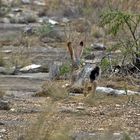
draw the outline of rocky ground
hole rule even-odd
[[[95,95],[94,99],[86,98],[81,94],[71,94],[67,97],[62,99],[53,101],[53,105],[50,103],[54,97],[35,97],[34,95],[42,90],[42,86],[46,81],[50,80],[50,76],[49,72],[50,68],[54,63],[59,64],[69,61],[69,56],[66,47],[68,33],[63,31],[67,31],[63,25],[68,24],[70,20],[75,23],[75,19],[63,18],[50,18],[43,14],[44,5],[45,5],[44,1],[36,0],[33,3],[29,0],[21,0],[21,3],[16,3],[13,1],[8,1],[4,0],[4,10],[0,6],[0,15],[1,13],[0,22],[0,140],[14,140],[19,139],[19,140],[36,138],[37,140],[41,139],[40,135],[44,136],[44,133],[53,134],[53,130],[57,134],[59,133],[67,135],[66,127],[70,129],[69,133],[73,138],[75,140],[101,139],[102,140],[120,140],[131,137],[129,138],[136,140],[140,139],[140,99],[139,95],[125,96],[127,95],[117,96],[107,95],[99,93]],[[94,55],[86,53],[86,58],[89,63],[92,58],[96,62],[100,61],[105,52],[106,47],[102,43],[99,38],[94,45],[91,41],[91,50],[95,49],[98,50]],[[118,89],[123,89],[126,82],[123,78],[122,82],[113,77],[107,78],[103,76],[99,83],[99,86],[104,86]],[[47,36],[40,38],[40,35],[34,33],[43,23],[48,23],[52,25],[53,31]],[[130,82],[127,82],[129,89],[139,92],[139,80],[137,79],[134,83]],[[67,80],[54,81],[54,83],[59,83],[60,88],[67,83]],[[34,130],[34,125],[38,126],[41,124],[40,119],[43,120],[43,127]],[[60,90],[56,89],[56,94]],[[56,138],[52,137],[51,139],[55,140]],[[62,87],[62,95],[64,89]],[[8,8],[10,4],[12,7]],[[34,69],[30,66],[36,67]],[[58,129],[62,127],[62,130]],[[38,132],[42,130],[42,133]],[[36,133],[38,133],[38,138],[36,134]],[[6,14],[3,12],[7,11]],[[68,139],[64,137],[65,140]]]

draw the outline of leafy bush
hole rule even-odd
[[[108,29],[108,33],[112,35],[114,35],[115,39],[116,40],[118,49],[122,50],[121,51],[122,57],[122,62],[123,64],[124,60],[129,61],[127,62],[132,63],[137,66],[140,64],[140,60],[137,58],[140,58],[140,39],[138,34],[137,33],[140,26],[140,14],[134,14],[130,12],[124,12],[120,10],[110,10],[104,12],[101,17],[101,25]]]

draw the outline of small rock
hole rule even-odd
[[[8,101],[0,100],[0,110],[9,110],[10,108],[9,102]]]
[[[41,37],[41,41],[44,43],[52,43],[56,42],[55,39],[47,37],[43,37],[42,39]]]
[[[104,128],[100,128],[97,130],[101,131],[104,131]]]
[[[69,96],[76,96],[76,94],[74,93],[69,93]],[[81,94],[80,93],[80,95],[81,95]]]
[[[63,24],[64,23],[68,23],[70,20],[69,19],[65,17],[65,18],[62,19]]]
[[[113,133],[114,136],[120,136],[122,134],[120,133]]]
[[[63,107],[63,106],[58,110],[61,112],[69,113],[73,113],[77,112],[74,108],[70,107]]]
[[[9,18],[5,18],[7,17],[3,18],[0,19],[0,23],[10,23],[10,22]]]
[[[4,129],[0,129],[0,133],[5,133],[7,131]]]
[[[63,85],[62,84],[62,88],[65,88],[70,86],[71,85],[67,83]]]
[[[95,56],[93,52],[92,54],[90,54],[84,57],[86,60],[92,60],[96,57]]]
[[[119,54],[117,53],[122,53],[121,50],[117,50],[113,53]]]
[[[48,22],[53,25],[57,25],[59,23],[57,21],[50,19],[49,18]]]
[[[105,44],[97,43],[95,44],[91,44],[91,48],[92,46],[94,50],[106,50],[106,46],[103,45]]]
[[[34,33],[33,28],[30,24],[29,26],[27,26],[25,27],[23,33],[24,31],[24,34],[28,35],[32,35]]]
[[[83,88],[82,87],[74,86],[72,87],[70,87],[69,90],[70,93],[77,93],[75,94],[79,93],[83,93]]]
[[[79,106],[75,108],[78,110],[84,110],[86,109],[82,106]]]
[[[48,23],[48,19],[50,19],[46,16],[45,16],[38,18],[38,22],[41,23]],[[40,16],[39,14],[38,16]]]
[[[114,105],[117,107],[121,107],[122,106],[118,104]]]
[[[2,122],[0,122],[0,125],[6,125]]]
[[[8,68],[2,67],[0,67],[0,74],[9,74],[7,75],[12,74],[14,74],[15,70],[15,67]]]
[[[11,108],[10,111],[14,112],[16,110],[13,108]]]
[[[13,8],[12,11],[15,12],[22,12],[22,9],[18,8]]]
[[[22,0],[20,1],[24,4],[30,4],[32,2],[29,0]]]
[[[40,9],[42,10],[38,11],[37,15],[40,17],[44,17],[46,16],[46,10],[44,9]],[[42,18],[40,18],[40,19],[41,19]]]
[[[79,106],[83,106],[85,104],[83,103],[78,103]]]
[[[100,115],[105,115],[105,113],[104,112],[100,112]]]
[[[4,50],[0,52],[4,53],[8,53],[6,54],[11,53],[12,53],[12,50]]]
[[[38,18],[37,21],[39,23],[43,23],[44,22],[43,18]]]
[[[20,69],[19,71],[24,73],[33,72],[31,73],[35,72],[38,72],[41,67],[41,65],[32,64],[27,66],[26,66]]]
[[[14,18],[15,16],[15,14],[11,13],[10,13],[6,16],[9,18]]]
[[[45,2],[35,1],[34,0],[34,4],[38,5],[39,6],[45,6],[46,5]]]

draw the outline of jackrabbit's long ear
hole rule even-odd
[[[71,44],[73,43],[69,42],[67,44],[68,50],[70,54],[72,60],[74,61],[74,52],[73,48]]]
[[[81,55],[82,57],[84,43],[83,42],[82,40],[79,44],[79,46],[77,48],[77,53],[76,51],[77,57],[80,61],[80,59]]]

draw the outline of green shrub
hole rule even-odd
[[[66,74],[70,73],[71,69],[71,68],[70,64],[63,64],[60,68],[60,75],[63,76]]]
[[[40,37],[44,37],[49,34],[52,30],[52,26],[49,24],[45,24],[43,25],[37,28],[39,29],[36,30],[36,34],[40,36]]]
[[[124,133],[123,138],[120,140],[132,140],[130,136],[126,133]]]
[[[103,58],[105,59],[102,59],[101,63],[101,67],[102,71],[107,71],[110,67],[110,62],[108,58]]]
[[[93,51],[92,47],[85,47],[83,51],[83,55],[87,55],[91,54],[92,50]]]
[[[106,12],[105,10],[101,17],[101,25],[107,29],[109,34],[114,36],[117,44],[115,47],[117,46],[121,51],[122,57],[121,56],[122,62],[123,63],[125,59],[127,62],[131,62],[132,63],[136,66],[139,66],[140,62],[137,58],[139,58],[140,56],[139,51],[140,53],[140,39],[138,35],[137,34],[138,31],[140,26],[140,14],[134,14],[134,13],[129,11],[129,12],[124,11],[120,10],[107,10]]]

